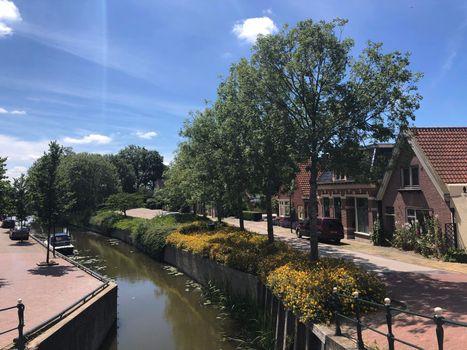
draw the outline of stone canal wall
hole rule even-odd
[[[40,335],[32,340],[28,345],[28,349],[33,350],[55,350],[59,349],[76,350],[98,350],[112,327],[115,323],[117,316],[117,285],[111,281],[108,286],[97,295]]]

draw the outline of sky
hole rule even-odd
[[[412,70],[425,73],[418,90],[424,98],[416,115],[415,126],[467,126],[467,2],[452,0],[397,0],[389,1],[367,0],[289,0],[285,1],[241,0],[79,0],[0,0],[0,156],[7,156],[8,175],[15,178],[45,152],[49,140],[55,140],[78,151],[112,153],[130,144],[135,144],[159,151],[168,165],[181,138],[178,134],[190,112],[204,108],[206,101],[215,101],[217,87],[222,76],[226,76],[230,65],[243,57],[249,57],[257,35],[274,33],[286,24],[292,26],[303,19],[330,20],[337,17],[350,20],[342,35],[354,38],[356,54],[364,48],[368,40],[383,42],[385,51],[411,51]]]

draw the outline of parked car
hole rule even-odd
[[[2,223],[1,227],[3,228],[7,228],[11,229],[15,227],[15,220],[12,218],[7,218],[3,220]]]
[[[279,220],[279,225],[282,227],[287,228],[291,228],[289,227],[295,228],[297,224],[297,221],[292,219],[289,217],[280,217]]]
[[[318,240],[323,241],[332,241],[338,243],[344,238],[343,226],[337,219],[324,217],[319,217],[317,221]],[[300,238],[304,236],[310,236],[310,221],[308,218],[304,220],[299,222],[296,228],[296,235]]]
[[[17,226],[11,229],[10,228],[9,238],[12,240],[21,240],[19,241],[28,240],[29,238],[29,232],[30,232],[29,228],[24,226],[24,227]]]

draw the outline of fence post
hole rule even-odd
[[[384,301],[386,312],[386,317],[387,327],[388,331],[387,336],[389,350],[394,350],[394,336],[392,332],[392,319],[391,308],[390,303],[391,305],[391,299],[389,298],[385,298]]]
[[[355,305],[355,314],[357,322],[357,341],[358,349],[361,350],[365,350],[362,334],[362,326],[360,316],[359,294],[359,293],[360,292],[356,291],[353,294]]]
[[[17,349],[21,350],[25,348],[25,340],[23,332],[24,324],[24,311],[25,307],[23,303],[22,304],[22,299],[18,299],[17,303],[18,315],[18,338],[14,341],[17,348]]]
[[[443,308],[437,307],[434,310],[435,315],[434,316],[434,321],[436,325],[436,333],[438,345],[438,350],[443,350],[444,336],[444,331],[443,326],[444,322],[444,318],[442,315]]]
[[[339,300],[338,291],[337,287],[333,287],[334,309],[335,308],[334,312],[335,320],[335,335],[337,336],[341,336],[342,334],[340,324],[340,320],[339,316],[340,312],[340,304]]]

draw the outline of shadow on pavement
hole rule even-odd
[[[28,272],[34,275],[39,275],[48,276],[59,277],[77,269],[73,266],[64,266],[56,265],[54,266],[39,266],[33,269],[29,269]]]
[[[10,285],[9,284],[8,280],[4,279],[5,278],[0,278],[0,288],[4,286]]]
[[[29,242],[23,242],[17,241],[17,242],[9,244],[9,246],[30,246],[34,245],[33,243]]]

